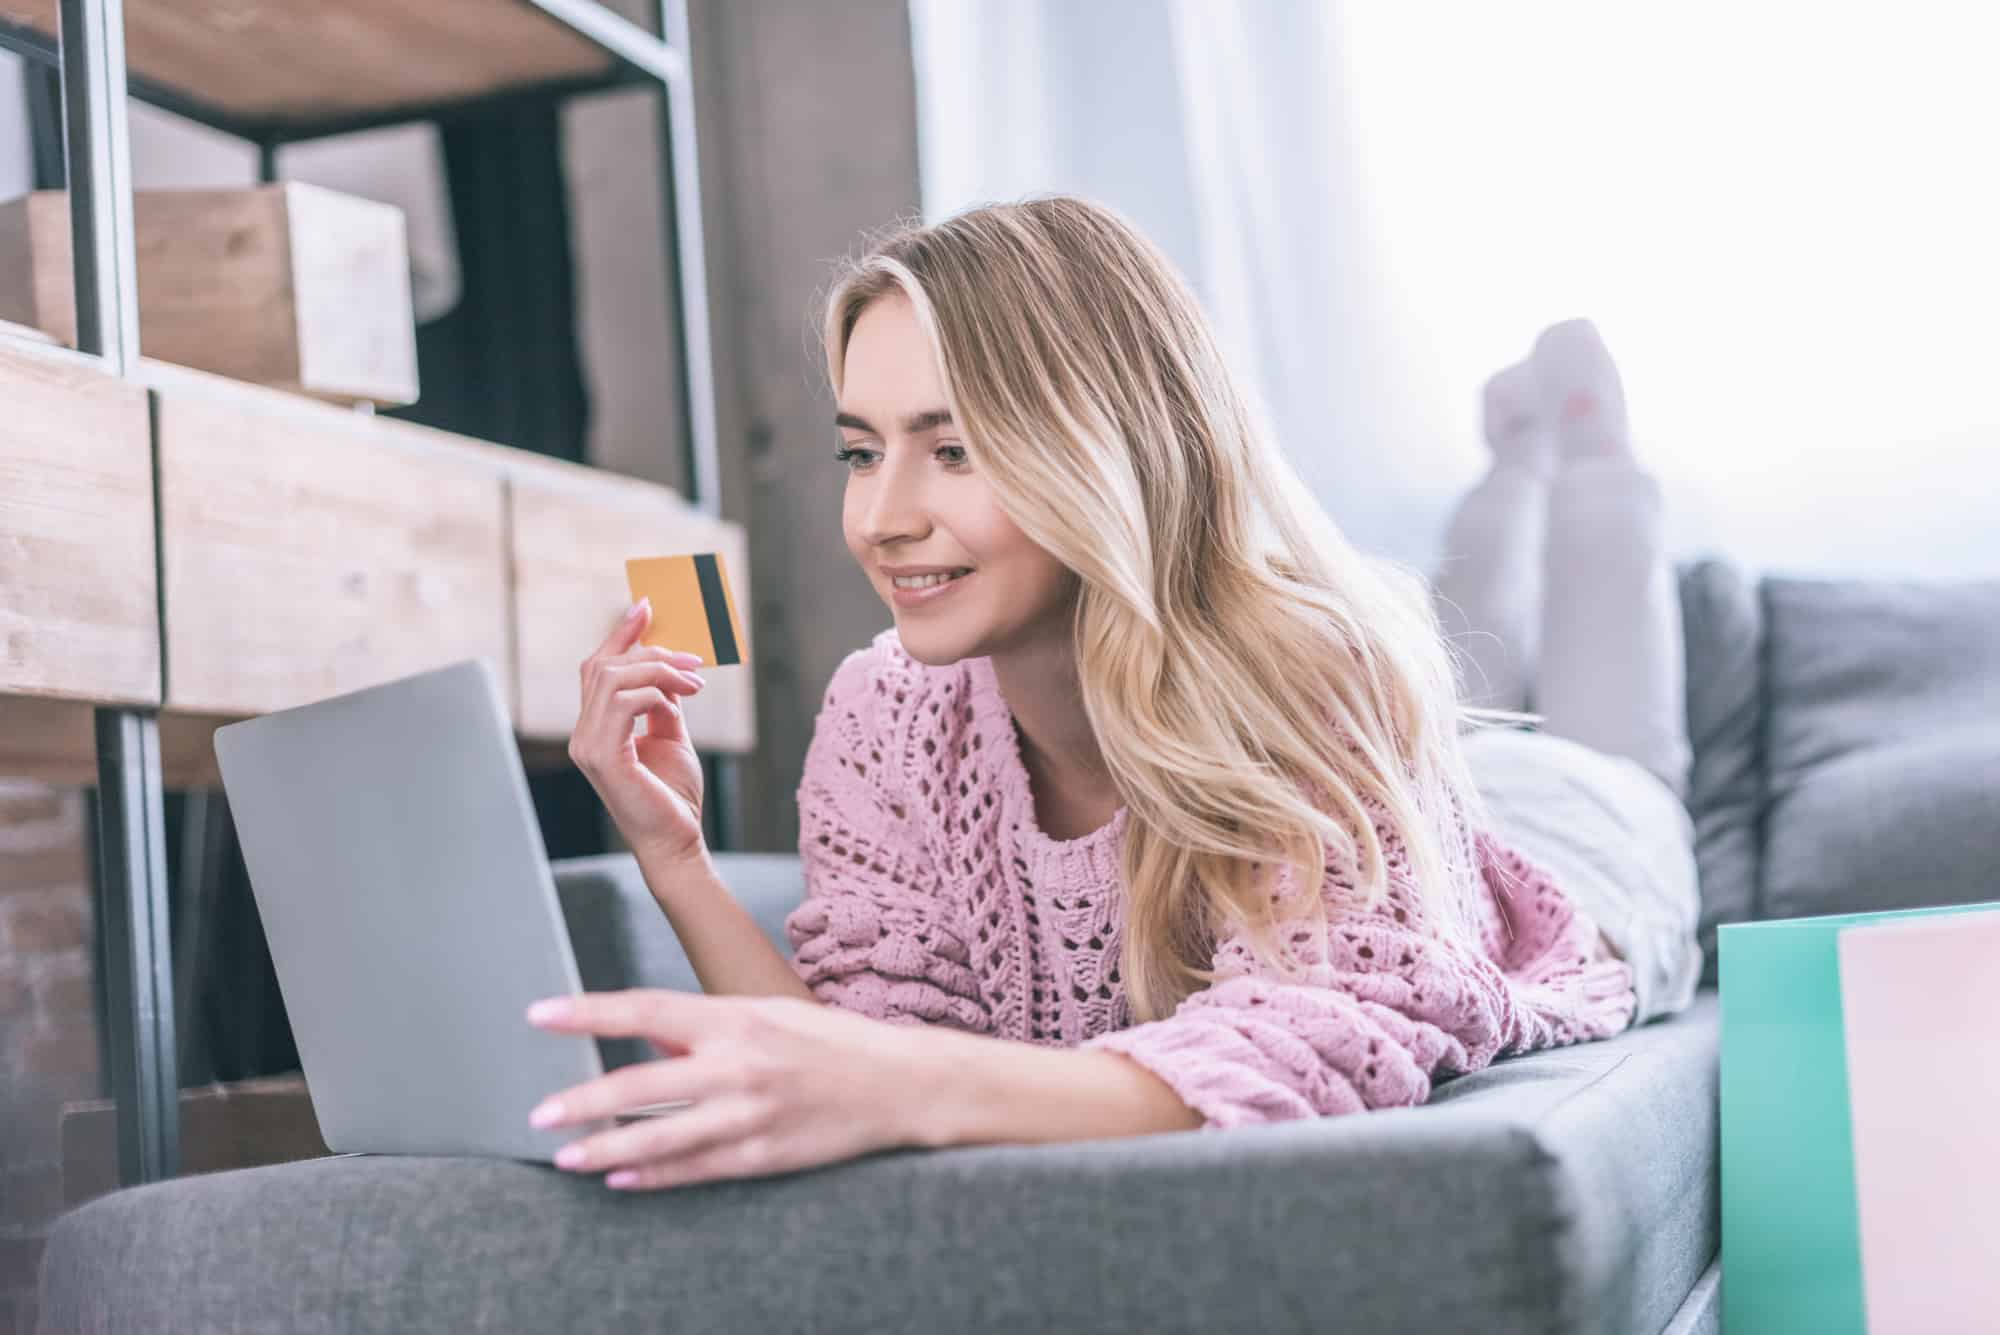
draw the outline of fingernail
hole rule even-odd
[[[545,1128],[562,1120],[562,1107],[558,1100],[551,1099],[543,1101],[532,1110],[529,1119],[531,1126]]]
[[[568,1015],[568,1005],[565,999],[558,998],[550,998],[535,1002],[528,1007],[526,1017],[530,1023],[542,1023],[563,1019]]]
[[[605,1180],[607,1185],[614,1188],[622,1188],[634,1185],[637,1180],[636,1170],[622,1169],[610,1173]]]
[[[556,1165],[563,1168],[577,1168],[583,1166],[588,1156],[582,1147],[575,1144],[564,1146],[557,1152],[554,1158]]]

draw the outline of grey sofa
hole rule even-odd
[[[880,1154],[790,1176],[627,1196],[545,1166],[470,1158],[344,1156],[184,1178],[102,1196],[57,1221],[41,1272],[43,1330],[1018,1331],[1699,1332],[1719,1329],[1717,1122],[1718,997],[1711,984],[1688,1011],[1605,1042],[1532,1054],[1441,1084],[1426,1107],[1301,1123],[1049,1146],[996,1146]],[[1710,949],[1720,922],[1884,903],[1960,902],[1990,895],[1986,849],[2000,739],[1965,722],[2000,718],[2000,585],[1919,586],[1746,579],[1730,564],[1708,560],[1679,571],[1689,650],[1689,718],[1697,749],[1692,786]],[[627,857],[558,863],[558,885],[587,987],[698,985]],[[774,942],[802,887],[794,857],[720,854],[717,864]],[[608,1062],[642,1055],[607,1042]]]

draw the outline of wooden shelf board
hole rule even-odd
[[[613,72],[614,56],[523,0],[345,0],[338,4],[300,4],[293,0],[126,0],[126,44],[128,76],[248,124],[299,125],[361,117],[407,107],[470,101],[516,89],[602,77]],[[0,21],[53,39],[57,29],[57,0],[0,0]]]
[[[146,391],[104,371],[94,358],[21,339],[0,340],[0,692],[158,704],[160,659],[154,550],[153,486]]]
[[[166,707],[195,713],[252,714],[289,708],[474,657],[487,658],[503,683],[512,683],[503,488],[491,467],[459,452],[404,441],[406,423],[308,403],[280,393],[215,392],[154,386],[165,629]]]

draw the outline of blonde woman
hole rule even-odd
[[[703,995],[641,989],[537,1003],[529,1019],[557,1032],[647,1037],[664,1054],[551,1097],[535,1124],[574,1125],[646,1105],[684,1102],[685,1110],[579,1137],[556,1162],[634,1189],[790,1171],[884,1149],[1071,1140],[1241,1126],[1423,1103],[1438,1079],[1536,1048],[1610,1036],[1634,1020],[1634,971],[1546,868],[1497,837],[1459,734],[1521,717],[1461,708],[1452,655],[1422,578],[1354,551],[1251,417],[1190,292],[1157,250],[1110,210],[1057,196],[896,228],[850,265],[828,296],[823,341],[837,409],[845,543],[896,621],[841,664],[825,691],[798,791],[806,897],[787,920],[788,960],[728,895],[701,840],[701,773],[680,721],[679,698],[701,688],[684,657],[635,645],[651,612],[639,605],[582,666],[583,711],[570,750],[610,809],[703,983]]]

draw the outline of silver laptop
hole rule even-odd
[[[539,997],[580,992],[581,984],[514,737],[493,669],[483,657],[222,727],[213,736],[223,781],[323,1139],[336,1152],[478,1154],[547,1161],[561,1145],[613,1121],[536,1130],[528,1113],[543,1097],[604,1073],[593,1038],[540,1031],[523,1018],[526,1006]]]

